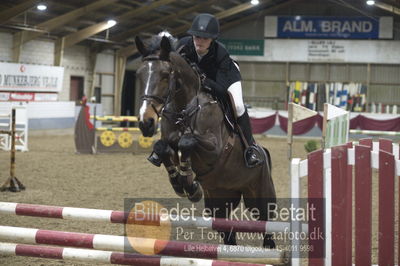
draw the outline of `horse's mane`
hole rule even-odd
[[[169,56],[170,58],[170,60],[175,71],[179,70],[180,69],[186,71],[187,73],[188,74],[192,76],[191,78],[197,78],[198,73],[196,73],[186,60],[177,52],[175,51],[171,51]]]
[[[176,38],[173,37],[170,33],[166,31],[162,31],[157,35],[155,35],[148,39],[144,41],[145,45],[146,46],[149,53],[149,54],[153,54],[160,49],[160,48],[162,37],[167,37],[169,40],[171,45],[172,51],[176,51],[177,46],[178,42]]]

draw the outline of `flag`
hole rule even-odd
[[[344,144],[348,142],[349,130],[350,119],[349,112],[341,108],[332,105],[325,102],[324,107],[324,115],[322,136],[323,140],[323,144],[324,148],[329,148],[333,146],[340,145]]]

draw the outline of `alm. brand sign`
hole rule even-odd
[[[374,18],[364,17],[334,17],[300,16],[279,16],[277,17],[266,17],[265,24],[266,32],[265,37],[292,38],[320,38],[343,39],[369,39],[392,38],[393,26],[393,18],[387,17]]]
[[[264,54],[264,40],[241,40],[223,39],[225,40],[220,40],[225,46],[228,51],[231,55],[255,56],[263,56]]]
[[[15,91],[44,92],[61,92],[64,72],[64,67],[45,66],[24,64],[6,63],[0,63],[0,91]]]

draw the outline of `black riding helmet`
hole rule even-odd
[[[215,39],[218,37],[219,33],[219,23],[216,17],[210,14],[204,13],[202,14],[197,15],[193,21],[191,28],[186,32],[189,34],[195,36],[206,38],[210,38]]]

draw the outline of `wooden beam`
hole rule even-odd
[[[20,56],[22,48],[22,35],[20,34],[16,35],[15,33],[13,36],[13,56],[12,58],[13,62],[18,63],[20,60]]]
[[[400,8],[395,7],[395,6],[380,2],[377,2],[373,5],[379,8],[395,14],[398,15],[400,15]]]
[[[89,70],[90,68],[89,74],[90,72],[88,82],[89,83],[88,90],[86,95],[88,95],[89,99],[94,96],[95,80],[96,75],[95,68],[97,60],[97,58],[98,52],[92,49],[90,50],[89,59]]]
[[[185,20],[181,19],[176,19],[175,22],[177,22],[181,24],[190,25],[193,23],[190,21]]]
[[[128,46],[118,50],[118,56],[123,56],[127,57],[138,52],[136,46],[137,45],[130,45]]]
[[[117,17],[116,20],[119,22],[130,19],[135,16],[141,15],[151,10],[163,5],[166,5],[172,2],[177,1],[175,0],[158,0],[160,1],[156,1],[149,5],[144,5],[140,7],[127,12]]]
[[[119,34],[112,38],[113,41],[118,41],[116,42],[122,41],[128,38],[133,36],[138,33],[149,28],[157,25],[161,25],[166,22],[170,21],[185,15],[196,11],[211,4],[217,0],[209,0],[209,1],[201,3],[186,9],[184,9],[174,14],[168,15],[152,21],[141,25],[137,27]]]
[[[63,54],[64,50],[65,38],[61,38],[57,40],[55,44],[54,59],[54,66],[61,66],[62,64]]]
[[[209,6],[213,9],[214,9],[220,12],[225,10],[226,9],[220,6],[214,5]]]
[[[35,4],[39,1],[37,0],[27,0],[15,6],[0,12],[0,25],[3,24],[14,17],[30,9],[35,6]]]
[[[301,0],[288,0],[288,1],[269,7],[265,8],[259,12],[253,14],[233,21],[233,22],[226,23],[221,26],[221,30],[228,29],[248,21],[251,20],[253,20],[260,16],[264,16],[269,13],[276,11],[277,9],[284,8],[291,5],[296,2],[298,2]]]
[[[64,47],[65,48],[69,47],[91,36],[107,29],[111,27],[106,21],[93,25],[85,28],[77,32],[68,35],[62,38],[65,38]]]
[[[118,116],[121,115],[122,88],[125,74],[125,72],[127,57],[118,55],[118,51],[115,54],[115,62],[114,89],[115,93],[114,102],[114,115]]]
[[[37,25],[38,28],[45,28],[48,32],[56,28],[63,26],[69,22],[74,20],[92,11],[113,3],[118,0],[99,0],[80,8],[44,22]],[[43,33],[37,32],[27,32],[27,31],[23,33],[23,44],[44,34]]]
[[[253,5],[249,2],[234,7],[224,11],[220,12],[215,15],[218,19],[222,19],[236,14],[242,12],[251,8],[255,8],[258,6]]]
[[[116,17],[115,20],[119,23],[124,22],[122,21],[130,19],[134,16],[136,16],[142,14],[160,6],[163,5],[176,1],[177,0],[160,0],[148,5],[144,6],[144,5],[135,9],[129,11],[121,15]],[[98,27],[102,27],[100,26],[104,24],[103,23],[99,23],[88,27],[78,32],[88,31],[86,32],[92,32],[92,28],[97,26]],[[85,36],[89,38],[90,35]],[[70,45],[66,45],[66,47],[68,46]]]

